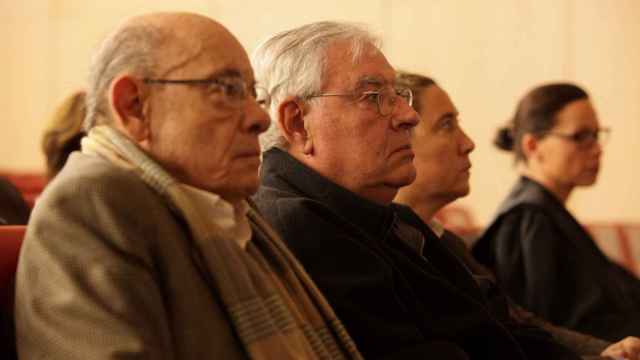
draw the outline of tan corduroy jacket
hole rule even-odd
[[[15,316],[19,356],[28,359],[246,359],[242,346],[236,338],[220,301],[210,287],[208,277],[200,268],[188,235],[188,229],[167,207],[164,201],[135,175],[97,158],[76,153],[70,159],[64,170],[44,192],[35,209],[23,245],[17,275]]]

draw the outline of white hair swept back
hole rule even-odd
[[[302,98],[321,92],[323,76],[325,72],[327,49],[334,43],[340,41],[348,41],[351,45],[351,54],[354,64],[359,60],[366,46],[380,47],[381,43],[380,39],[361,25],[352,23],[323,21],[310,24],[279,33],[269,38],[256,48],[252,56],[252,64],[255,72],[258,85],[268,92],[271,99],[269,110],[272,120],[270,128],[261,137],[261,145],[263,152],[275,146],[286,149],[288,145],[285,138],[281,135],[277,120],[277,109],[280,103],[288,96],[294,96]]]
[[[161,38],[160,30],[150,25],[142,24],[136,24],[123,27],[115,31],[104,40],[93,56],[89,71],[89,75],[86,99],[86,108],[87,112],[83,126],[87,132],[95,125],[111,123],[112,119],[109,109],[108,90],[115,77],[124,72],[128,72],[143,77],[149,77],[155,65],[156,57],[154,51],[158,46]]]

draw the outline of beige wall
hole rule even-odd
[[[583,85],[591,92],[603,123],[614,128],[612,139],[605,150],[603,170],[597,185],[572,197],[570,206],[580,219],[587,221],[640,221],[640,190],[633,186],[640,178],[633,156],[640,153],[639,129],[640,109],[640,0],[489,0],[485,1],[419,0],[390,0],[301,2],[288,0],[259,1],[167,0],[113,0],[102,2],[71,0],[0,0],[0,79],[3,85],[0,89],[1,126],[0,139],[0,169],[40,170],[43,162],[39,149],[39,135],[55,104],[67,94],[83,85],[90,53],[104,35],[126,16],[154,10],[189,10],[209,15],[227,25],[250,51],[268,34],[312,21],[328,19],[356,21],[369,24],[383,36],[386,54],[398,67],[432,75],[447,89],[461,112],[464,126],[477,144],[473,158],[472,195],[460,201],[472,208],[479,222],[486,222],[517,176],[509,155],[498,152],[490,145],[494,130],[508,119],[519,96],[531,87],[544,81],[569,80]]]

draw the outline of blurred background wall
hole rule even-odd
[[[490,145],[495,129],[507,121],[514,110],[516,100],[532,87],[543,82],[563,80],[577,82],[590,91],[602,123],[614,129],[605,151],[600,177],[596,186],[577,192],[570,200],[570,208],[583,221],[640,221],[640,167],[635,165],[640,151],[640,0],[373,0],[359,1],[327,0],[311,2],[284,0],[258,1],[234,0],[115,0],[90,2],[83,0],[0,0],[0,170],[23,171],[44,171],[39,142],[43,126],[58,102],[71,92],[83,86],[91,53],[103,36],[127,16],[158,10],[185,10],[205,14],[225,24],[251,52],[259,42],[272,33],[317,20],[344,20],[365,23],[382,36],[386,55],[396,67],[433,76],[450,94],[460,111],[463,126],[476,143],[476,150],[472,155],[472,194],[459,202],[472,210],[477,222],[484,225],[517,177],[510,154],[501,153]]]

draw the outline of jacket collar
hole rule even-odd
[[[288,190],[298,192],[308,198],[319,202],[327,206],[335,213],[367,233],[370,237],[377,238],[382,234],[387,234],[391,227],[394,217],[394,210],[392,205],[380,205],[366,199],[336,184],[296,159],[282,149],[272,148],[264,153],[261,169],[261,186],[281,188],[281,184],[285,183]]]
[[[534,180],[522,175],[507,198],[503,203],[499,211],[499,215],[507,212],[516,206],[523,203],[540,206],[546,208],[560,209],[564,210],[565,208],[563,204],[548,190],[545,187]]]
[[[500,210],[492,226],[499,223],[498,219],[513,209],[520,206],[533,206],[542,210],[556,225],[558,230],[569,240],[579,246],[589,246],[592,252],[597,246],[592,238],[585,229],[556,197],[541,184],[525,176],[521,176],[519,180],[508,197],[502,205]],[[595,251],[604,258],[600,250]]]

